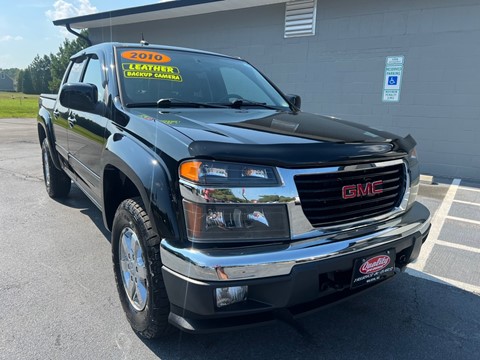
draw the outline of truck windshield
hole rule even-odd
[[[183,51],[140,48],[118,48],[117,55],[118,73],[122,98],[125,106],[130,107],[155,106],[164,107],[223,107],[228,106],[236,108],[245,107],[258,107],[283,110],[289,110],[289,104],[263,76],[249,64],[243,61],[220,56]]]

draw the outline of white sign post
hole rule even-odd
[[[404,60],[404,56],[391,56],[386,58],[386,63],[385,70],[383,91],[382,100],[384,102],[399,102],[403,71]]]

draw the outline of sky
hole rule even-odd
[[[0,68],[6,69],[15,67],[22,69],[26,68],[37,54],[41,56],[52,53],[56,53],[66,37],[70,39],[76,38],[67,32],[64,27],[53,26],[53,20],[125,8],[140,6],[160,2],[153,0],[25,0],[7,1],[3,0],[0,15]]]

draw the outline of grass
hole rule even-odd
[[[38,95],[27,95],[22,93],[10,92],[0,92],[0,118],[36,118],[38,111]]]

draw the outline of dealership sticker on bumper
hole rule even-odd
[[[355,260],[351,285],[352,288],[354,288],[383,280],[388,277],[394,275],[395,263],[395,252],[393,248],[384,252]]]

